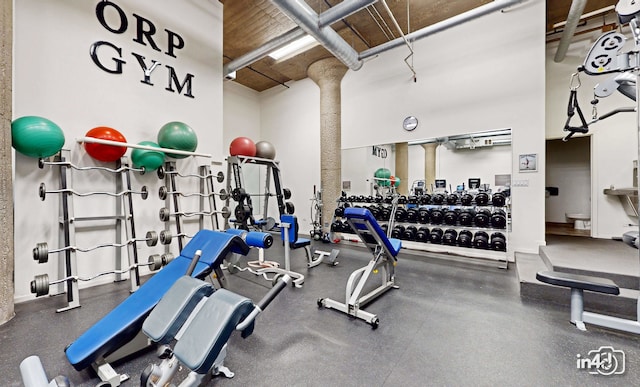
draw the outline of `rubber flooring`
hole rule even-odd
[[[303,288],[287,287],[257,319],[254,334],[243,340],[236,332],[230,339],[225,363],[236,375],[231,379],[217,377],[209,384],[220,386],[613,386],[640,386],[640,337],[593,326],[583,333],[568,322],[569,310],[555,304],[520,298],[516,270],[433,258],[428,255],[400,254],[396,270],[398,289],[391,290],[362,309],[379,315],[380,325],[374,330],[364,322],[335,311],[317,307],[318,298],[332,298],[344,302],[346,282],[351,272],[367,263],[372,256],[365,248],[340,244],[317,246],[323,249],[340,248],[337,266],[322,265],[307,270],[303,250],[292,252],[292,269],[307,276]],[[48,376],[66,375],[75,386],[94,386],[100,381],[91,370],[75,371],[66,360],[64,348],[128,295],[128,282],[120,282],[81,290],[81,308],[61,313],[54,312],[66,302],[60,296],[43,298],[16,305],[16,316],[0,328],[0,372],[3,386],[21,386],[19,363],[30,354],[40,356]],[[270,282],[246,272],[227,275],[228,289],[257,301],[270,289]],[[117,372],[130,374],[131,379],[123,385],[138,385],[141,372],[150,363],[159,363],[153,349],[113,365]],[[580,360],[613,350],[618,362],[609,376],[601,369],[579,368]],[[277,244],[266,252],[266,259],[282,262],[282,247]],[[253,251],[247,259],[254,260],[257,256]]]

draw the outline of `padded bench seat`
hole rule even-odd
[[[344,215],[357,233],[361,236],[364,242],[368,244],[378,244],[378,238],[385,248],[385,249],[395,260],[402,247],[401,240],[393,238],[387,238],[386,234],[382,228],[380,227],[375,218],[369,210],[364,208],[358,208],[350,207],[345,209]],[[368,232],[367,224],[373,228],[374,234]]]
[[[85,369],[101,357],[105,357],[130,341],[140,332],[143,322],[162,297],[176,281],[185,274],[197,249],[202,252],[192,276],[199,278],[204,278],[218,266],[230,252],[240,253],[246,255],[249,251],[249,247],[240,237],[222,232],[207,230],[200,230],[182,250],[181,254],[148,280],[136,291],[79,337],[65,349],[65,353],[71,365],[78,371]]]
[[[605,278],[582,275],[569,273],[550,271],[541,271],[536,274],[536,279],[542,282],[558,286],[592,291],[600,293],[616,295],[620,294],[619,288],[612,280]]]

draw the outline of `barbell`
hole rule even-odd
[[[175,257],[172,253],[165,253],[161,255],[157,254],[150,255],[148,258],[148,263],[150,271],[156,271],[170,263]]]
[[[201,179],[205,179],[209,177],[213,177],[215,175],[211,174],[202,175],[196,174],[183,174],[176,170],[165,171],[163,167],[159,167],[156,172],[159,179],[164,179],[166,175],[175,175],[183,178],[192,177]],[[218,183],[222,183],[224,180],[224,173],[220,170],[215,176]]]
[[[220,214],[226,219],[230,217],[231,213],[229,209],[225,206],[219,211],[210,211],[190,212],[180,211],[172,213],[168,208],[164,207],[159,210],[159,216],[160,220],[164,222],[169,221],[170,216],[177,216],[190,217],[204,215],[209,215]]]
[[[125,167],[121,167],[116,169],[112,168],[97,166],[93,166],[81,167],[66,161],[47,161],[39,157],[38,162],[38,168],[43,169],[45,165],[60,166],[64,166],[69,167],[76,170],[99,170],[108,172],[113,173],[120,173],[125,171],[129,171],[138,172],[143,176],[146,171],[144,167],[140,168]]]
[[[158,152],[188,156],[198,156],[203,157],[212,158],[211,154],[198,153],[198,152],[180,150],[167,148],[157,147],[131,143],[108,140],[91,137],[82,137],[76,140],[79,143],[95,143],[99,144],[130,148],[138,149],[147,150]]]
[[[34,261],[35,259],[39,263],[44,263],[48,262],[48,254],[57,253],[69,250],[74,251],[87,252],[101,248],[108,247],[123,247],[138,241],[146,241],[147,246],[151,247],[156,245],[158,241],[158,234],[154,231],[147,231],[145,238],[140,238],[130,239],[122,243],[107,243],[87,248],[82,248],[75,246],[68,246],[52,250],[49,250],[48,245],[46,242],[37,243],[32,252]]]
[[[111,192],[102,191],[84,192],[78,192],[72,189],[47,190],[45,183],[41,183],[39,187],[38,193],[40,198],[44,201],[47,194],[56,194],[60,193],[67,194],[71,194],[83,197],[95,195],[107,195],[115,197],[119,197],[128,194],[140,194],[142,199],[145,200],[148,196],[148,191],[146,186],[143,186],[140,191],[127,190],[115,193]]]
[[[162,201],[166,199],[168,195],[176,194],[185,197],[199,196],[200,197],[219,196],[221,200],[227,200],[229,197],[229,195],[225,189],[221,189],[218,194],[214,192],[208,193],[201,193],[197,192],[189,193],[184,193],[180,191],[169,191],[166,186],[160,186],[158,192],[159,197]]]
[[[151,266],[151,263],[140,263],[129,266],[128,268],[121,270],[114,270],[102,272],[94,275],[90,277],[70,276],[50,282],[48,274],[36,275],[30,283],[30,292],[35,294],[37,297],[49,294],[50,286],[71,280],[75,282],[81,281],[86,282],[105,275],[112,274],[124,274],[140,266]]]
[[[166,245],[170,244],[174,236],[173,233],[169,230],[162,230],[159,235],[159,239],[161,244]],[[182,237],[193,238],[193,235],[189,235],[185,233],[181,232],[174,237]]]

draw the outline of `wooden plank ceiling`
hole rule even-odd
[[[223,5],[223,46],[224,64],[259,47],[268,41],[296,27],[296,25],[269,0],[220,0]],[[289,81],[306,78],[306,68],[316,60],[332,56],[329,52],[319,45],[311,49],[291,58],[276,61],[269,57],[264,58],[237,72],[235,81],[256,91],[262,91]],[[394,16],[405,33],[417,30],[490,2],[490,0],[386,0]],[[377,3],[331,25],[356,51],[360,52],[400,36],[381,4]],[[572,0],[546,0],[547,8],[546,15],[547,33],[551,33],[553,24],[566,20]],[[305,0],[318,14],[341,2],[338,0]],[[585,13],[616,4],[617,0],[589,0],[585,8]],[[379,26],[385,23],[390,27],[393,35]]]

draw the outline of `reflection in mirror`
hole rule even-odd
[[[480,179],[480,189],[495,192],[509,189],[512,163],[511,136],[511,129],[495,130],[428,139],[406,143],[378,145],[342,150],[342,173],[343,189],[347,195],[375,195],[377,185],[373,175],[380,168],[387,168],[395,181],[400,180],[397,190],[402,195],[414,194],[423,187],[425,193],[434,193],[436,180],[445,180],[444,190],[450,192],[469,189],[469,179]]]

